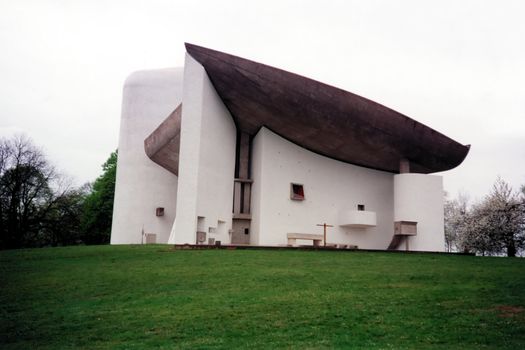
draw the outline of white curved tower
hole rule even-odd
[[[405,222],[414,223],[414,232],[409,232],[405,237],[405,242],[410,250],[427,251],[445,251],[444,232],[444,217],[443,206],[444,194],[441,176],[422,174],[408,173],[400,174],[394,175],[394,221],[398,223]],[[402,244],[400,249],[403,249]]]
[[[181,103],[183,68],[170,68],[135,72],[128,77],[124,85],[118,154],[117,173],[111,240],[111,244],[136,244],[145,243],[147,238],[149,242],[166,243],[175,217],[177,188],[177,176],[156,164],[145,154],[144,141],[175,108]],[[157,208],[163,208],[163,215],[158,216]]]

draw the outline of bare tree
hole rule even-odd
[[[58,198],[53,187],[57,187],[60,178],[56,172],[54,167],[49,163],[40,149],[34,146],[30,139],[23,135],[0,140],[0,248],[15,248],[35,245],[38,238],[43,220]]]

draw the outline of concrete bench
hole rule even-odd
[[[323,235],[316,234],[298,233],[287,233],[288,245],[290,246],[294,246],[296,245],[296,241],[297,239],[304,240],[312,240],[313,242],[313,246],[321,246],[321,244],[324,238]]]

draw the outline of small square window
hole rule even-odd
[[[357,206],[357,210],[360,211],[365,211],[365,205],[363,204],[358,204]]]
[[[156,216],[164,216],[164,208],[162,207],[157,207],[156,210]]]
[[[300,184],[291,183],[291,187],[290,198],[293,200],[297,200],[301,201],[305,199],[303,186],[304,185]]]

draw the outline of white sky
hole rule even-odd
[[[117,146],[122,86],[126,77],[135,70],[182,66],[185,41],[275,66],[342,88],[388,106],[472,147],[464,163],[454,170],[444,173],[445,189],[453,196],[462,191],[469,193],[474,200],[488,193],[498,174],[516,188],[525,183],[525,7],[525,1],[283,1],[207,1],[0,0],[0,137],[24,132],[43,148],[55,165],[75,178],[78,184],[95,179],[101,172],[100,166]]]

